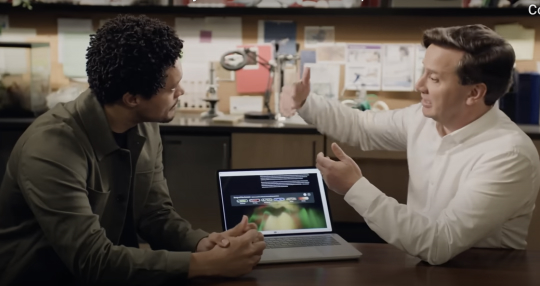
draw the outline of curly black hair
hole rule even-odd
[[[173,28],[158,19],[153,19],[146,16],[120,15],[108,21],[91,37],[86,56],[87,62],[86,69],[89,86],[101,104],[108,104],[120,100],[125,93],[140,95],[146,98],[150,98],[157,93],[159,89],[164,87],[167,69],[175,65],[176,60],[180,58],[184,42],[178,38]]]

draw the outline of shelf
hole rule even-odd
[[[164,6],[149,6],[145,5],[131,6],[96,6],[86,5],[52,4],[36,3],[32,5],[33,9],[29,10],[20,6],[12,7],[11,4],[0,3],[0,9],[1,13],[20,12],[32,13],[39,12],[70,13],[98,12],[103,13],[138,13],[153,14],[157,13],[172,14],[201,15],[232,15],[236,16],[259,15],[317,16],[403,16],[450,17],[480,17],[507,16],[536,17],[529,14],[527,7],[513,8],[372,8],[368,7],[347,9],[343,8],[264,8],[242,7],[226,7],[222,8],[208,7]]]
[[[47,43],[43,43],[15,42],[4,42],[0,41],[0,47],[3,48],[28,48],[45,47],[49,47],[49,44]]]

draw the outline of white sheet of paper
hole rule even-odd
[[[339,64],[319,63],[306,63],[305,66],[310,68],[310,83],[311,91],[316,94],[322,96],[332,99],[339,100],[339,89],[340,73],[341,69]]]
[[[24,74],[29,72],[29,49],[17,48],[0,48],[0,73],[8,72],[12,74]],[[0,42],[27,42],[29,37],[35,37],[37,34],[35,29],[17,28],[7,28],[2,30],[2,34],[0,34]]]
[[[209,86],[210,67],[210,63],[198,62],[193,63],[189,62],[187,63],[182,63],[183,77],[181,81],[181,85],[184,90],[184,95],[180,97],[180,104],[182,108],[199,108],[201,105],[205,107],[207,103],[202,100],[206,97],[206,92]]]
[[[414,49],[415,45],[407,44],[390,44],[385,46],[385,53],[383,58],[382,79],[382,91],[414,91],[414,80],[415,72],[414,68],[415,56]]]
[[[67,51],[63,55],[63,69],[65,77],[74,78],[83,78],[87,77],[86,70],[86,50],[89,45],[89,35],[87,34],[66,33],[62,35],[63,39],[63,43],[62,47],[63,51]]]
[[[379,91],[381,88],[381,66],[376,64],[348,63],[345,67],[345,88],[348,90],[361,90],[363,85],[365,85],[366,90],[373,91]]]
[[[216,17],[194,18],[177,17],[175,20],[175,27],[178,37],[184,41],[183,48],[182,64],[184,73],[182,84],[185,90],[185,95],[180,98],[182,108],[186,108],[186,102],[188,108],[196,108],[208,104],[202,100],[206,95],[206,89],[208,88],[210,72],[210,62],[220,62],[222,54],[232,50],[235,50],[237,46],[242,44],[242,32],[241,17]]]
[[[316,63],[339,63],[343,64],[346,63],[347,45],[344,43],[335,43],[333,44],[321,44],[317,45],[316,50]]]
[[[423,64],[423,60],[425,56],[426,50],[422,45],[416,45],[415,56],[415,83],[420,79],[423,73],[424,69]]]
[[[220,61],[222,55],[226,52],[236,49],[236,46],[242,44],[242,29],[240,17],[217,17],[195,18],[185,18],[179,17],[175,19],[175,28],[180,39],[184,40],[183,56],[182,63],[197,63],[215,61]],[[206,35],[210,32],[210,36]]]
[[[58,61],[63,64],[64,60],[64,39],[63,35],[67,33],[72,34],[82,34],[89,35],[93,32],[92,23],[92,19],[80,19],[62,18],[57,19],[58,31]],[[80,51],[69,51],[72,52],[80,53]],[[86,53],[86,50],[83,52]]]
[[[334,43],[335,39],[335,30],[334,26],[306,26],[304,33],[304,44],[305,48],[316,48],[320,44],[329,44]]]
[[[360,90],[364,84],[367,90],[377,91],[381,89],[382,61],[384,50],[384,46],[380,44],[365,44],[361,43],[359,44],[347,44],[347,63],[345,67],[345,88],[348,90]]]
[[[501,36],[507,40],[512,46],[514,50],[516,56],[516,60],[532,60],[534,55],[535,35],[535,29],[526,29],[519,24],[515,23],[514,24],[500,25],[495,25],[495,31]]]
[[[86,70],[86,51],[89,45],[90,39],[90,35],[93,31],[91,19],[75,19],[59,18],[58,21],[58,61],[63,64],[64,76],[72,78],[83,78],[87,77]]]
[[[247,112],[263,112],[263,96],[230,96],[230,114],[244,114]]]
[[[347,62],[352,63],[362,63],[377,64],[381,64],[384,50],[383,48],[384,46],[380,44],[367,44],[360,43],[356,44],[347,44]]]

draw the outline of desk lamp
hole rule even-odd
[[[266,109],[266,112],[248,112],[244,114],[245,119],[258,119],[273,120],[275,119],[275,115],[272,111],[269,105],[269,102],[271,94],[271,80],[274,74],[276,66],[272,64],[263,58],[256,54],[256,58],[250,51],[250,48],[245,48],[242,50],[236,50],[225,53],[222,57],[220,63],[222,67],[226,70],[231,71],[236,71],[242,69],[247,64],[249,59],[258,62],[262,66],[270,71],[268,81],[267,87],[264,96],[264,105]]]
[[[279,86],[276,90],[277,95],[275,100],[279,100],[279,94],[283,86],[283,71],[282,67],[285,61],[299,59],[298,55],[278,55],[279,44],[280,45],[288,41],[288,39],[278,41],[272,41],[275,49],[275,58],[272,63],[259,56],[258,54],[254,55],[247,47],[241,50],[235,50],[225,53],[221,58],[220,64],[225,70],[232,71],[236,71],[242,69],[247,64],[250,59],[257,62],[262,66],[270,71],[268,81],[267,88],[264,95],[264,105],[267,111],[259,112],[248,112],[244,114],[245,119],[255,119],[274,120],[279,119],[280,116],[273,113],[269,103],[271,95],[271,90],[272,78],[278,82]],[[279,78],[275,78],[276,70],[279,75]],[[299,46],[297,43],[296,50],[298,51]]]

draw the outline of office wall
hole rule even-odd
[[[424,29],[437,26],[461,25],[479,23],[492,27],[496,24],[512,23],[519,22],[527,28],[536,28],[536,43],[533,61],[519,61],[516,66],[520,72],[536,71],[536,61],[540,61],[540,22],[537,17],[525,16],[523,17],[415,17],[390,16],[386,17],[356,16],[338,16],[326,17],[300,16],[291,17],[287,16],[243,16],[243,43],[248,44],[257,42],[258,20],[294,20],[297,24],[297,41],[303,49],[304,26],[335,26],[335,42],[410,43],[419,43]],[[80,18],[93,19],[94,29],[98,28],[99,20],[114,17],[116,14],[106,13],[83,13],[20,11],[9,14],[11,27],[28,28],[36,28],[39,40],[51,41],[52,70],[51,86],[55,89],[67,84],[68,80],[63,74],[62,66],[58,63],[57,54],[57,18]],[[419,95],[414,92],[376,92],[379,98],[387,102],[391,109],[404,107],[419,101]],[[236,94],[235,82],[220,82],[218,93],[220,97],[219,107],[221,111],[228,112],[228,97]],[[171,14],[148,14],[148,16],[159,18],[174,27],[174,17],[189,17],[190,15],[169,13]],[[343,84],[344,71],[342,67],[342,75],[341,84]],[[352,96],[353,92],[348,92],[344,96]]]

